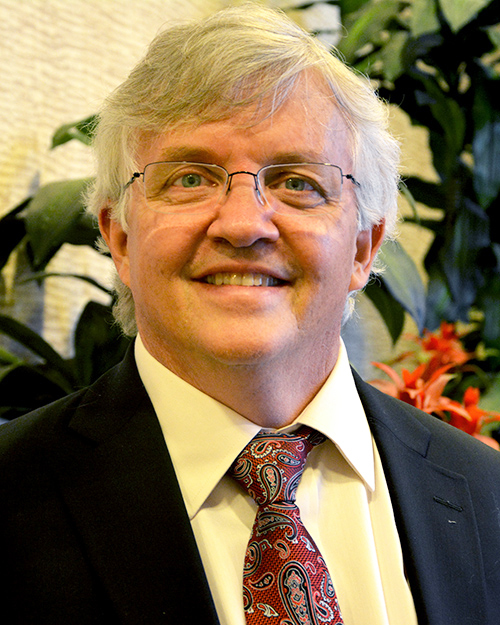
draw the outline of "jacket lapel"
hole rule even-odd
[[[356,381],[381,458],[392,501],[406,568],[419,620],[430,625],[453,623],[485,625],[485,584],[477,525],[467,479],[454,469],[442,465],[443,449],[439,450],[439,464],[433,461],[433,423],[443,426],[433,417],[424,425],[406,404],[396,402],[363,382],[356,375]]]
[[[198,623],[216,625],[218,621],[191,527],[160,427],[136,370],[133,358],[130,353],[125,362],[101,379],[85,396],[69,425],[64,449],[52,459],[54,471],[70,513],[83,542],[90,563],[109,596],[122,623],[171,623],[176,625]]]

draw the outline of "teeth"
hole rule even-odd
[[[276,286],[280,283],[276,278],[262,274],[246,273],[242,274],[234,273],[216,273],[206,277],[206,283],[213,284],[218,286],[222,285],[243,286]]]

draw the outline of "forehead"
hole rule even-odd
[[[269,108],[261,104],[234,112],[223,119],[198,124],[192,120],[159,133],[143,133],[139,135],[136,154],[139,165],[144,166],[148,163],[163,160],[196,160],[226,165],[232,160],[246,159],[262,166],[287,159],[315,162],[331,162],[347,168],[352,163],[351,138],[348,126],[332,94],[325,88],[314,85],[299,85],[288,99],[275,111],[270,113]]]

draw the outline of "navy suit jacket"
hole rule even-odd
[[[214,625],[218,622],[208,585],[165,442],[151,404],[138,375],[131,351],[124,361],[89,388],[0,427],[0,623],[7,625],[48,625],[129,624]],[[392,500],[407,573],[421,625],[498,625],[500,621],[500,453],[449,426],[375,390],[356,377],[358,389],[381,456]]]

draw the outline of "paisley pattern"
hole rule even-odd
[[[247,446],[232,465],[229,473],[247,490],[259,507],[248,546],[244,566],[243,592],[245,616],[248,625],[335,625],[343,623],[333,585],[325,563],[312,538],[303,525],[295,499],[297,489],[309,451],[325,440],[325,436],[303,425],[297,432],[290,434],[260,432]]]

